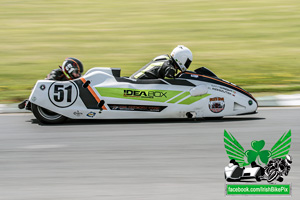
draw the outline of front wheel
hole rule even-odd
[[[40,122],[48,124],[54,124],[63,123],[67,118],[64,116],[51,111],[37,105],[33,104],[32,105],[32,111],[34,115]]]
[[[273,170],[269,173],[268,177],[267,182],[271,182],[275,180],[279,177],[279,172],[274,170]]]

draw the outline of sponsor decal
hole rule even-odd
[[[134,97],[149,98],[162,97],[167,98],[167,92],[165,91],[166,92],[156,91],[144,91],[140,90],[142,91],[136,90],[124,90],[124,96],[127,97]]]
[[[210,98],[209,103],[209,109],[214,113],[219,113],[223,111],[225,107],[224,97],[212,97],[214,98]]]
[[[175,59],[178,64],[182,66],[184,65],[177,59]]]
[[[165,102],[179,94],[183,92],[182,91],[170,90],[143,90],[139,89],[123,88],[103,88],[97,87],[96,89],[102,97],[108,97],[117,98],[128,99],[144,101],[163,102]]]
[[[233,96],[237,95],[236,94],[236,91],[228,88],[217,85],[214,85],[213,83],[212,87],[209,87],[209,89],[220,92]]]
[[[116,104],[108,104],[109,108],[112,110],[129,111],[141,111],[156,112],[160,112],[166,108],[168,106],[162,106],[146,105],[132,105]]]
[[[190,96],[190,92],[179,91],[173,90],[143,90],[124,88],[102,88],[98,87],[97,90],[102,97],[107,97],[118,98],[135,100],[144,101],[160,102],[173,103],[177,103],[182,104],[189,105],[204,98],[211,95],[207,94],[199,96],[193,97],[195,96]]]
[[[292,157],[289,153],[291,142],[291,130],[283,134],[270,150],[264,149],[265,144],[265,140],[252,140],[251,145],[252,149],[248,150],[244,150],[243,146],[241,145],[233,135],[225,130],[224,133],[224,144],[229,160],[229,164],[225,168],[224,174],[226,182],[244,182],[243,184],[232,184],[226,183],[226,195],[291,195],[291,184],[277,184],[284,181],[286,176],[288,176],[290,172],[292,163]],[[261,184],[257,185],[252,182],[261,182],[272,183],[272,185],[268,184],[265,185]],[[245,184],[244,179],[251,179],[251,185]]]
[[[43,83],[40,87],[41,90],[45,90],[46,87]]]
[[[77,110],[78,111],[73,112],[74,115],[78,117],[82,115],[83,113]]]
[[[87,115],[87,117],[89,117],[93,118],[96,114],[95,112],[89,112]]]

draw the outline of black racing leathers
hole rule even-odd
[[[162,55],[155,58],[150,62],[132,75],[131,74],[130,78],[135,79],[156,79],[160,78],[163,79],[166,77],[170,78],[174,78],[176,73],[176,70],[173,63],[172,59],[167,55]]]
[[[48,80],[53,80],[62,81],[66,81],[68,80],[61,69],[62,68],[57,68],[59,69],[55,69],[50,72],[45,79]]]

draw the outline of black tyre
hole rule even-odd
[[[32,111],[34,115],[41,123],[50,124],[56,124],[63,123],[67,118],[64,116],[51,111],[39,106],[32,104]]]
[[[255,177],[255,178],[257,182],[260,182],[261,180],[262,179],[258,176]]]
[[[279,177],[278,179],[277,177],[277,181],[282,182],[284,180],[283,177]]]
[[[224,118],[222,117],[203,117],[204,120],[221,120]]]
[[[270,171],[270,172],[268,176],[267,182],[271,182],[277,179],[279,175],[279,172],[274,170]]]

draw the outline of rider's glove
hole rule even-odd
[[[171,67],[168,67],[166,70],[166,72],[165,77],[172,78],[176,77],[175,76],[176,71],[175,68]]]

